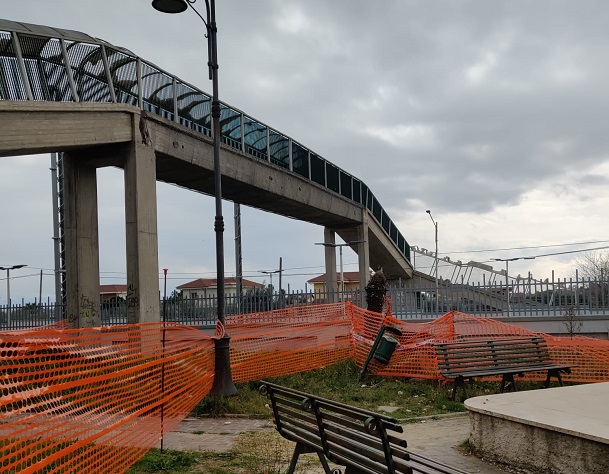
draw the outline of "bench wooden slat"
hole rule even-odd
[[[338,447],[343,446],[343,447],[348,446],[355,452],[364,456],[368,456],[372,459],[378,462],[384,462],[385,459],[382,442],[379,438],[368,436],[357,435],[353,433],[335,426],[330,429],[325,430],[325,434],[330,446]],[[371,452],[366,448],[371,448],[379,452]]]
[[[507,382],[515,389],[514,375],[520,375],[530,372],[547,371],[546,385],[548,385],[551,376],[556,376],[561,386],[560,372],[570,372],[570,366],[554,364],[551,359],[546,340],[537,336],[528,338],[497,339],[453,342],[436,344],[438,366],[441,374],[446,378],[455,380],[452,398],[455,398],[457,388],[466,378],[471,380],[476,377],[502,376],[501,391],[503,392]]]
[[[396,419],[329,400],[263,381],[262,385],[271,401],[276,427],[283,437],[296,443],[288,474],[293,474],[299,455],[306,452],[317,452],[326,472],[330,472],[325,459],[347,467],[347,472],[362,474],[466,474],[462,471],[442,464],[421,455],[414,455],[408,450],[406,441],[397,437],[403,430]]]
[[[341,440],[333,436],[328,436],[328,445],[329,451],[327,454],[330,460],[339,459],[337,458],[350,460],[352,464],[357,465],[357,467],[365,467],[376,473],[382,472],[384,473],[388,472],[387,466],[382,451],[377,451],[373,452],[369,450],[366,453],[365,447],[349,443],[349,438],[345,438]]]
[[[464,472],[447,465],[419,455],[408,449],[408,453],[410,457],[410,461],[406,461],[415,471],[424,474],[431,474],[439,472],[450,474],[460,474]]]
[[[452,372],[449,374],[442,374],[446,378],[461,378],[468,379],[474,377],[488,377],[507,374],[511,374],[516,375],[522,373],[537,372],[551,370],[565,371],[571,368],[568,366],[537,366],[535,367],[528,367],[497,369],[486,369],[474,370],[459,372]]]

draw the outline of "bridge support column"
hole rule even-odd
[[[357,245],[357,249],[359,269],[360,301],[360,307],[366,308],[365,289],[368,282],[370,273],[369,237],[368,232],[368,218],[366,213],[364,212],[362,223],[357,228],[357,240],[361,242]]]
[[[129,324],[160,321],[157,216],[156,177],[156,160],[153,148],[147,144],[136,143],[131,143],[127,153],[125,165],[125,203],[127,266],[127,320]]]
[[[98,210],[96,168],[82,163],[83,153],[71,152],[64,155],[64,187],[66,263],[67,308],[68,322],[72,327],[81,328],[101,326],[99,276]]]
[[[335,245],[335,232],[328,228],[324,228],[324,243],[329,245],[324,247],[325,251],[325,266],[326,270],[325,274],[326,278],[325,285],[328,295],[327,302],[331,302],[333,303],[338,301],[338,291],[336,265],[336,248],[331,245]]]

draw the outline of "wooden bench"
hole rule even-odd
[[[500,390],[502,394],[508,385],[512,390],[517,391],[514,375],[522,376],[527,372],[547,371],[545,387],[549,386],[551,377],[556,377],[562,387],[561,372],[570,372],[570,366],[554,364],[551,359],[545,339],[541,337],[532,337],[528,338],[517,338],[444,343],[436,343],[437,357],[440,371],[443,377],[454,380],[452,399],[454,400],[459,386],[465,388],[464,384],[465,378],[472,382],[475,377],[502,376]]]
[[[414,453],[407,449],[407,442],[394,434],[404,432],[396,419],[267,382],[261,381],[260,391],[270,399],[276,428],[283,437],[296,443],[287,474],[293,474],[300,455],[304,453],[317,453],[326,474],[341,474],[340,469],[330,470],[327,460],[346,467],[345,474],[401,474],[426,473],[465,474],[465,471],[459,470]]]

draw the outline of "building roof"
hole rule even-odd
[[[127,293],[128,288],[128,284],[108,284],[106,285],[100,285],[100,294],[108,294]]]
[[[217,288],[217,279],[205,278],[201,278],[175,287],[180,290],[187,289],[192,289]],[[260,283],[254,282],[246,279],[242,279],[242,287],[263,287],[264,285]],[[227,285],[236,286],[236,277],[226,277],[224,281],[225,281],[225,286]]]
[[[346,282],[355,282],[359,283],[359,272],[343,272],[343,280]],[[318,276],[311,279],[307,281],[312,284],[319,283],[325,283],[326,279],[326,273]],[[337,282],[340,282],[340,272],[337,272]]]

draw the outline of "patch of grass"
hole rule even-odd
[[[237,385],[238,395],[233,397],[220,397],[216,398],[209,396],[205,397],[195,408],[192,413],[195,416],[210,416],[215,417],[224,416],[229,414],[246,415],[253,418],[265,418],[269,416],[270,412],[265,406],[266,402],[266,398],[260,395],[258,388],[258,383],[254,382]]]
[[[233,448],[226,452],[180,452],[167,450],[162,453],[157,449],[151,450],[137,463],[129,470],[127,474],[282,474],[286,472],[293,450],[294,444],[284,439],[276,431],[268,432],[250,432],[241,434],[236,440]],[[301,456],[295,474],[305,474],[310,466],[320,466],[318,458],[314,455],[307,454]]]
[[[127,471],[130,474],[159,473],[169,473],[192,472],[189,469],[200,461],[201,453],[170,450],[161,451],[157,449],[153,449],[147,452],[145,456]]]
[[[378,412],[380,406],[389,406],[398,409],[390,415],[401,419],[444,413],[464,411],[463,403],[450,401],[450,387],[443,385],[436,381],[390,378],[367,377],[363,383],[358,381],[359,372],[357,367],[351,360],[327,367],[297,374],[268,379],[278,384],[344,403]],[[257,381],[238,385],[238,396],[218,399],[207,397],[198,404],[193,413],[196,416],[223,416],[229,414],[235,414],[266,418],[271,416],[267,398],[259,394]]]
[[[359,371],[354,362],[350,360],[321,369],[317,369],[297,374],[268,379],[272,382],[340,402],[378,412],[381,405],[397,408],[389,415],[399,419],[466,411],[461,399],[464,391],[459,390],[458,401],[450,400],[453,386],[451,382],[444,383],[433,380],[394,378],[367,376],[362,383],[358,381]],[[200,402],[192,413],[196,416],[222,416],[233,414],[262,418],[267,418],[271,416],[267,398],[259,394],[257,381],[236,386],[239,394],[233,397],[215,399],[208,396]],[[499,382],[477,382],[466,386],[467,397],[499,393]],[[518,381],[519,390],[539,389],[543,386],[542,382]]]
[[[326,368],[280,378],[273,380],[277,383],[320,396],[373,411],[379,412],[379,407],[386,406],[397,409],[389,414],[396,418],[409,418],[464,410],[463,404],[449,401],[450,390],[435,381],[395,378],[366,377],[363,382],[358,382],[359,370],[351,360]]]
[[[471,455],[475,453],[475,451],[472,445],[469,440],[470,439],[467,439],[455,447],[460,452],[465,455]]]

